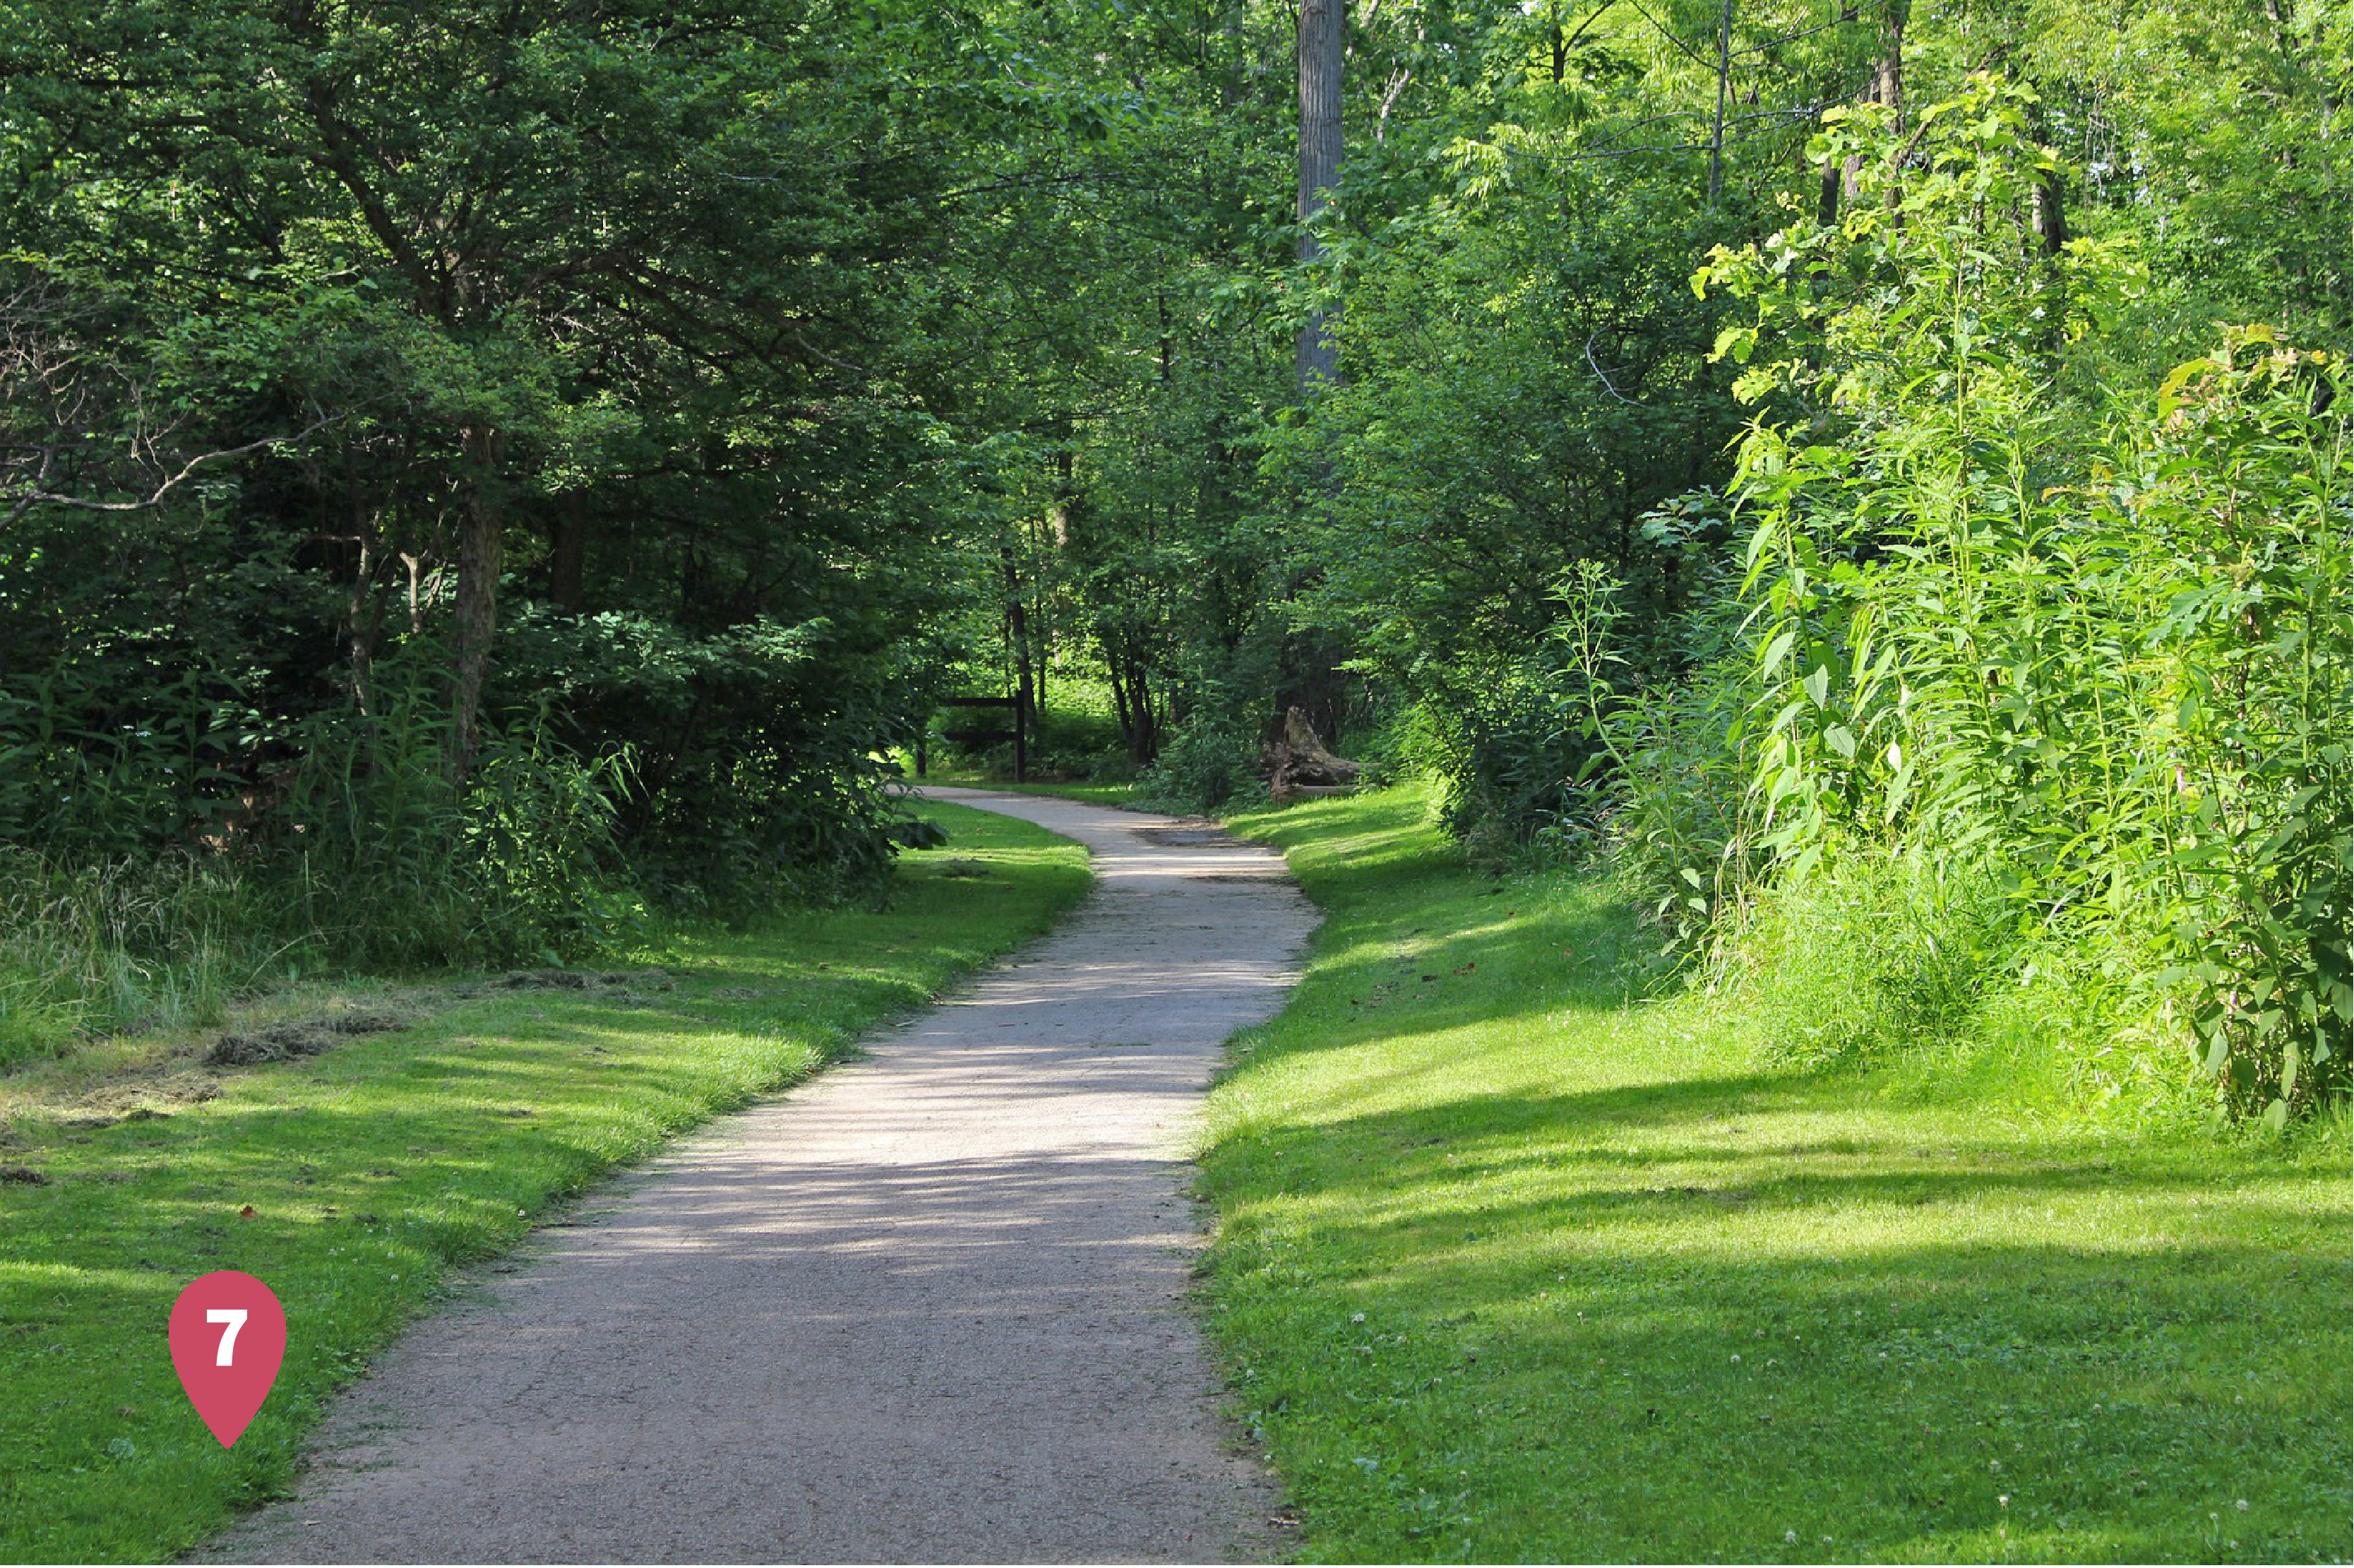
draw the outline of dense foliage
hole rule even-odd
[[[0,325],[8,486],[0,536],[0,842],[24,846],[25,906],[60,909],[98,863],[178,907],[170,941],[103,943],[124,983],[101,991],[60,978],[58,920],[15,922],[0,955],[0,1004],[46,999],[88,1024],[137,1020],[217,948],[234,985],[275,957],[413,964],[580,950],[652,896],[721,907],[872,887],[887,859],[876,752],[920,711],[917,629],[948,601],[932,562],[958,513],[940,417],[913,387],[940,365],[921,312],[959,255],[943,195],[973,167],[962,142],[1021,110],[1019,87],[968,79],[970,18],[871,5],[195,7],[88,0],[0,10]]]
[[[1702,269],[1755,311],[1723,339],[1753,398],[1789,389],[1816,427],[1759,419],[1743,445],[1737,490],[1749,504],[1744,626],[1732,652],[1702,676],[1741,717],[1700,737],[1720,757],[1712,831],[1687,834],[1681,855],[1632,854],[1676,907],[1701,887],[1717,924],[1764,915],[1746,960],[1784,978],[1803,957],[1810,995],[1783,1046],[1813,1057],[1873,1052],[1962,1027],[2015,981],[2092,1012],[2086,1044],[2186,1033],[2230,1104],[2279,1119],[2346,1077],[2349,1032],[2347,717],[2354,691],[2348,607],[2349,493],[2342,357],[2287,346],[2271,327],[2239,327],[2154,387],[2087,401],[2052,395],[2076,344],[2131,301],[2137,277],[2110,246],[2081,238],[2052,254],[2015,223],[2051,162],[2027,134],[2032,95],[1982,78],[1926,114],[1907,160],[1883,159],[1840,225],[1801,224]],[[1673,813],[1691,785],[1652,771],[1629,784]],[[2104,1092],[2121,1088],[2119,1065],[2084,1064]],[[1837,158],[1861,143],[1838,128],[1817,149]]]
[[[1307,5],[777,0],[404,7],[71,0],[0,6],[0,845],[6,848],[0,1043],[175,1012],[278,963],[472,961],[588,949],[653,906],[727,910],[885,886],[889,748],[917,737],[1004,758],[1007,725],[939,698],[1087,699],[1096,723],[1031,734],[1030,761],[1206,807],[1255,791],[1290,709],[1344,753],[1437,778],[1444,822],[1479,860],[1609,858],[1654,916],[1670,959],[1754,993],[1762,1050],[1809,1062],[1876,1057],[1932,1033],[2067,1056],[2088,1095],[2179,1104],[2187,1063],[2229,1109],[2285,1118],[2347,1079],[2347,578],[2348,36],[2319,0],[2245,0],[2192,16],[2152,1],[1977,0],[1935,11],[1799,0],[1364,0],[1346,8],[1338,174],[1300,174]]]

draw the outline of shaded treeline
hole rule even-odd
[[[1820,993],[1759,994],[1763,1050],[1811,1060],[1872,1058],[1928,1030],[1995,1049],[2052,994],[2071,999],[2055,1060],[2090,1094],[2176,1105],[2192,1057],[2232,1106],[2285,1115],[2343,1075],[2346,1018],[2345,467],[2334,348],[2348,334],[2346,37],[2326,5],[1978,3],[1917,16],[1901,0],[918,5],[842,0],[680,6],[222,7],[79,0],[8,11],[0,48],[7,196],[6,520],[0,537],[0,823],[30,909],[75,865],[233,885],[273,941],[406,962],[593,944],[645,901],[727,908],[876,886],[888,854],[878,752],[914,736],[938,694],[1104,687],[1119,742],[1086,765],[1204,805],[1255,789],[1261,746],[1295,705],[1341,750],[1443,779],[1447,823],[1486,859],[1609,857],[1656,916],[1668,954],[1727,985],[1820,975]]]

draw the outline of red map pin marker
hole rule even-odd
[[[168,1339],[175,1368],[198,1414],[224,1447],[233,1446],[256,1414],[274,1384],[286,1349],[287,1329],[283,1311],[274,1293],[258,1278],[237,1271],[218,1271],[196,1278],[180,1294],[169,1316]]]

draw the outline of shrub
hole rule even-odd
[[[1735,831],[1769,887],[1756,922],[1716,901],[1719,927],[1795,957],[1813,919],[1828,951],[1844,952],[1859,927],[1842,889],[1874,856],[1990,887],[2020,951],[2051,940],[2104,954],[2149,1030],[2173,1036],[2226,1109],[2280,1121],[2345,1086],[2354,1003],[2347,959],[2350,776],[2343,725],[2354,691],[2348,607],[2349,493],[2342,363],[2243,327],[2100,430],[2052,393],[2057,356],[2135,277],[2129,264],[2082,240],[2057,262],[2041,258],[2013,219],[2049,160],[2024,132],[2024,90],[1981,79],[1967,100],[1923,115],[1919,165],[1883,165],[1838,228],[1802,223],[1743,253],[1720,252],[1701,275],[1755,304],[1755,325],[1727,329],[1723,352],[1754,362],[1744,389],[1812,402],[1814,424],[1753,426],[1738,471],[1751,515],[1741,709],[1723,743],[1744,782]],[[1829,1034],[1886,1037],[1886,986],[1866,979]],[[1832,160],[1863,149],[1835,128],[1816,149]]]
[[[1183,810],[1214,811],[1254,790],[1264,790],[1256,769],[1258,749],[1257,734],[1229,702],[1214,691],[1204,698],[1167,740],[1154,762],[1138,775],[1137,792],[1141,799]]]

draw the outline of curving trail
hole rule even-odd
[[[1221,1428],[1214,1370],[1181,1299],[1196,1240],[1182,1141],[1224,1039],[1279,1009],[1315,915],[1272,853],[1194,824],[1043,798],[939,789],[938,797],[1026,818],[1093,851],[1097,888],[1056,933],[812,1083],[689,1137],[610,1196],[591,1221],[540,1233],[477,1300],[417,1326],[337,1409],[297,1496],[216,1541],[206,1555],[223,1561],[1206,1561],[1267,1554],[1271,1488]]]

